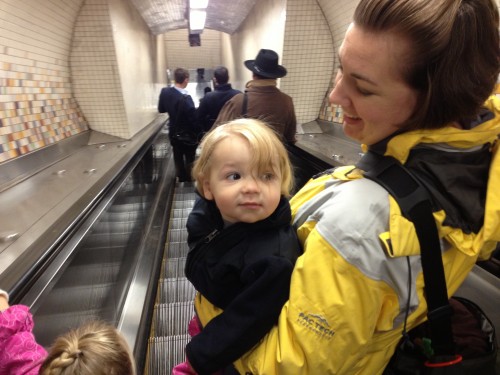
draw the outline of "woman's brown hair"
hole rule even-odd
[[[482,105],[492,93],[498,78],[500,58],[498,29],[499,23],[498,9],[493,0],[361,0],[355,11],[354,24],[371,32],[392,32],[408,40],[412,48],[412,54],[401,62],[403,77],[409,85],[420,93],[419,100],[416,110],[405,125],[406,129],[439,128],[454,122],[467,123],[476,117]]]

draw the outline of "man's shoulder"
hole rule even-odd
[[[206,94],[205,97],[214,98],[225,97],[229,95],[229,96],[233,96],[237,94],[241,93],[241,91],[234,89],[229,89],[227,90],[215,90]]]
[[[242,94],[242,91],[235,89],[231,89],[227,91],[229,92],[229,93],[234,96],[234,95],[241,94]]]
[[[227,93],[228,92],[233,92],[240,93],[241,91],[234,88],[229,84],[225,85],[219,86],[218,85],[212,93],[221,92]]]
[[[234,102],[238,102],[243,100],[244,93],[242,92],[238,92],[234,94],[228,101]]]
[[[273,95],[274,98],[281,98],[281,100],[288,101],[292,101],[292,97],[275,86],[263,86],[261,87],[254,87],[253,90],[249,89],[248,92],[251,96],[252,92],[254,94],[262,94]]]
[[[178,93],[180,94],[178,90],[177,91],[174,87],[170,86],[168,86],[161,89],[162,93],[169,94],[174,94]]]

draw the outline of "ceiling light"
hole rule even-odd
[[[206,11],[202,10],[194,9],[190,9],[189,16],[189,28],[191,32],[195,31],[199,31],[203,30],[205,26],[206,16]]]
[[[206,9],[208,5],[208,0],[191,0],[189,1],[190,5],[190,8],[193,9]]]

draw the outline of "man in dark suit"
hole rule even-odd
[[[223,66],[219,66],[213,72],[214,91],[206,93],[206,94],[201,100],[197,112],[199,121],[204,132],[206,132],[211,129],[223,105],[236,94],[241,93],[241,91],[232,88],[231,84],[229,82],[229,76],[227,68]]]
[[[158,105],[158,112],[163,113],[168,112],[169,116],[169,138],[172,146],[177,178],[179,182],[191,181],[191,168],[194,161],[197,146],[197,142],[183,142],[176,136],[181,132],[189,132],[196,137],[201,133],[199,127],[196,116],[196,111],[194,103],[186,88],[189,81],[189,71],[182,68],[177,68],[174,72],[174,76],[175,82],[174,86],[163,88],[160,93]]]

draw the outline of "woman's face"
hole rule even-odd
[[[390,32],[369,33],[352,23],[348,29],[343,42],[339,50],[340,67],[335,80],[335,85],[329,97],[330,103],[342,106],[344,116],[343,131],[349,137],[364,144],[371,145],[378,142],[392,134],[401,128],[403,123],[413,114],[417,101],[417,91],[413,89],[404,81],[402,72],[411,47],[408,41]]]

